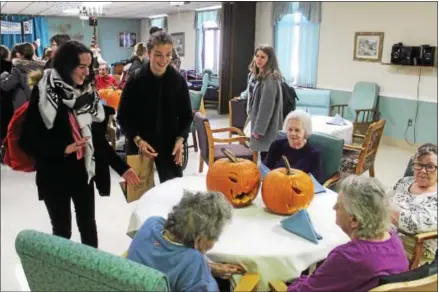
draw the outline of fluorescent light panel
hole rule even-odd
[[[222,5],[217,5],[213,6],[205,7],[197,9],[195,10],[197,11],[201,11],[210,10],[221,9],[222,7]]]

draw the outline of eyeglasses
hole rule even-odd
[[[422,168],[426,168],[424,169],[428,172],[433,172],[437,170],[439,168],[435,165],[431,164],[429,164],[413,163],[413,169],[416,170],[422,170]]]

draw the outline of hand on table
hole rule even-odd
[[[213,276],[218,277],[225,279],[229,279],[235,274],[243,274],[246,272],[244,268],[242,266],[233,264],[210,263],[209,263],[209,265],[211,268]]]
[[[140,183],[140,179],[139,178],[135,172],[134,169],[130,168],[122,175],[122,177],[127,183],[132,185],[136,185]]]

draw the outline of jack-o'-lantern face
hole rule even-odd
[[[227,158],[217,160],[209,169],[207,176],[207,189],[211,191],[218,191],[224,194],[227,200],[235,207],[242,207],[250,205],[251,203],[256,197],[258,193],[261,180],[260,173],[255,163],[249,160],[237,158],[229,151],[225,150]]]
[[[284,215],[290,215],[308,207],[314,196],[314,186],[312,180],[308,174],[300,170],[290,168],[288,162],[285,157],[287,168],[280,168],[270,171],[264,178],[262,189],[262,198],[268,210],[274,213]]]

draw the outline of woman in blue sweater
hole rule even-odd
[[[287,138],[277,139],[271,144],[267,155],[263,162],[266,167],[271,170],[285,166],[282,159],[282,156],[286,156],[292,168],[298,169],[313,175],[322,184],[322,164],[320,152],[311,144],[306,142],[312,132],[312,124],[310,116],[305,112],[301,110],[295,110],[297,111],[290,112],[285,119],[283,130],[287,133]]]

